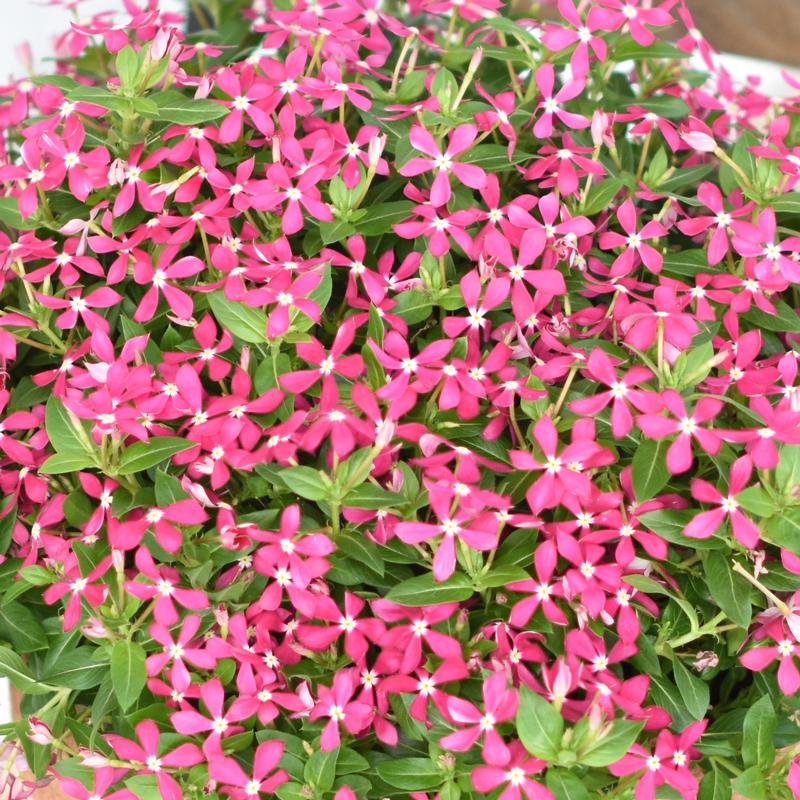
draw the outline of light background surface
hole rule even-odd
[[[71,15],[63,7],[47,5],[38,0],[0,0],[0,9],[3,15],[3,23],[0,27],[0,83],[4,83],[12,76],[23,76],[25,71],[17,55],[17,47],[24,42],[28,42],[32,47],[37,67],[45,67],[47,56],[51,53],[53,38],[67,30]],[[87,0],[82,5],[81,13],[89,14],[116,8],[123,9],[121,0]],[[184,7],[184,0],[161,0],[161,9],[180,12]]]

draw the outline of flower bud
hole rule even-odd
[[[78,753],[81,765],[86,766],[92,769],[98,769],[112,766],[111,765],[109,759],[101,753],[90,750],[84,747],[80,747]]]
[[[120,185],[125,182],[127,170],[127,164],[125,160],[120,158],[116,158],[110,164],[107,175],[108,182],[110,186]]]
[[[46,746],[51,744],[56,740],[52,732],[48,725],[38,718],[34,716],[29,716],[29,727],[28,738],[35,743]]]
[[[110,633],[102,621],[95,617],[90,617],[80,631],[87,637],[95,639],[106,639],[110,638]]]
[[[694,118],[690,118],[689,122],[681,128],[680,135],[682,140],[693,149],[699,152],[711,153],[717,149],[717,144],[710,128],[698,119]]]
[[[116,573],[124,573],[125,565],[125,552],[118,549],[112,549],[112,564]]]
[[[251,348],[247,345],[242,347],[240,355],[240,360],[239,365],[243,371],[247,372],[249,368],[251,356]]]
[[[377,167],[385,147],[387,141],[387,137],[384,133],[380,135],[375,135],[370,138],[368,146],[368,166],[373,169]]]

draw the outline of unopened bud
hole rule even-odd
[[[695,670],[701,671],[707,668],[713,668],[719,665],[719,657],[714,651],[699,651],[692,665]]]
[[[247,372],[249,368],[251,356],[251,350],[248,345],[243,346],[240,354],[240,358],[239,365],[243,371]]]
[[[381,450],[389,445],[393,439],[396,429],[396,424],[390,420],[382,420],[377,430],[377,434],[375,440],[375,448]]]
[[[110,186],[120,185],[126,180],[127,164],[121,157],[113,160],[108,168],[107,179]]]
[[[98,639],[106,639],[110,638],[110,634],[103,622],[99,619],[94,617],[90,617],[85,625],[82,627],[81,632],[89,638]]]
[[[368,166],[373,169],[377,167],[385,147],[387,140],[387,136],[384,134],[371,136],[368,146]]]
[[[29,717],[29,727],[28,738],[35,743],[42,745],[49,745],[53,743],[55,739],[51,730],[47,724],[35,716]]]
[[[112,563],[115,571],[120,574],[124,573],[125,565],[125,552],[118,549],[112,549]]]
[[[78,753],[81,765],[94,769],[98,769],[112,766],[108,758],[101,753],[89,750],[88,748],[80,747]]]

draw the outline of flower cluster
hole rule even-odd
[[[214,798],[518,800],[800,798],[800,297],[800,95],[780,102],[734,81],[677,0],[559,0],[541,20],[496,0],[200,0],[191,3],[194,34],[153,0],[121,0],[112,12],[80,17],[81,0],[53,0],[79,13],[56,45],[55,74],[22,79],[0,89],[0,544],[0,671],[23,693],[23,720],[7,728],[0,782],[17,798],[54,778],[78,800]]]

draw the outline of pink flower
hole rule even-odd
[[[352,735],[359,733],[369,722],[373,711],[370,706],[352,699],[357,686],[355,669],[345,669],[337,672],[334,677],[332,687],[320,686],[318,699],[310,715],[311,721],[325,717],[329,718],[321,735],[321,747],[323,751],[333,750],[340,745],[340,725],[344,726],[345,730]]]
[[[431,187],[430,196],[432,204],[436,207],[445,206],[451,198],[450,173],[467,186],[474,189],[482,189],[486,183],[486,173],[480,167],[455,160],[457,156],[469,149],[477,136],[477,128],[469,123],[456,127],[449,135],[449,144],[443,153],[431,134],[419,125],[412,126],[409,136],[414,148],[430,158],[414,157],[398,169],[399,174],[406,177],[416,176],[431,171],[436,173]]]
[[[692,758],[697,758],[700,754],[692,747],[704,731],[708,721],[704,720],[690,725],[677,736],[666,730],[662,731],[657,738],[654,751],[650,751],[635,743],[627,755],[607,768],[614,776],[624,776],[643,772],[636,785],[636,800],[655,800],[657,787],[666,784],[676,789],[684,800],[693,800],[697,797],[698,781],[689,766]]]
[[[247,800],[262,793],[273,795],[277,787],[289,780],[289,776],[284,769],[279,769],[278,765],[284,750],[284,743],[277,740],[267,740],[258,745],[255,751],[252,774],[246,773],[235,759],[215,753],[209,760],[209,775],[223,785],[221,792],[236,800]]]
[[[591,480],[584,472],[587,462],[603,454],[604,450],[591,438],[581,438],[560,449],[558,439],[558,433],[550,416],[544,416],[535,423],[533,435],[541,450],[544,458],[538,459],[528,452],[513,450],[511,454],[512,463],[516,469],[541,471],[543,473],[527,491],[526,498],[533,513],[538,514],[542,509],[557,507],[565,493],[583,495],[591,491]]]
[[[580,95],[584,88],[585,82],[584,78],[577,76],[563,85],[557,93],[553,95],[555,80],[555,74],[553,66],[549,61],[539,67],[535,74],[535,79],[542,97],[537,108],[543,112],[535,124],[532,132],[537,138],[546,139],[554,133],[554,117],[571,129],[581,129],[589,127],[590,121],[584,116],[566,111],[562,105]]]
[[[692,439],[696,440],[703,450],[715,456],[721,445],[721,436],[709,427],[702,427],[702,423],[710,422],[719,414],[723,407],[722,401],[710,398],[700,398],[691,414],[687,409],[682,397],[674,390],[668,389],[661,394],[664,406],[676,419],[648,414],[642,414],[637,419],[637,424],[646,435],[656,439],[678,434],[667,451],[666,464],[671,474],[679,474],[687,471],[693,462]]]
[[[155,315],[161,293],[172,310],[180,319],[190,319],[193,311],[193,302],[190,296],[173,282],[180,279],[193,276],[203,271],[204,266],[198,257],[188,256],[173,261],[178,251],[178,246],[169,246],[163,250],[157,258],[155,268],[147,261],[137,260],[134,266],[134,279],[137,283],[148,287],[134,315],[135,321],[148,321]]]
[[[188,743],[182,744],[165,753],[159,753],[159,731],[156,723],[151,720],[144,720],[136,725],[136,734],[139,741],[135,742],[115,734],[108,734],[104,737],[115,753],[122,760],[134,762],[141,765],[140,770],[145,773],[155,775],[162,797],[166,800],[182,800],[183,796],[179,784],[166,770],[170,768],[187,768],[203,762],[203,754],[196,745]]]
[[[747,456],[742,456],[731,466],[727,495],[723,495],[713,485],[701,479],[692,479],[691,491],[694,498],[703,502],[719,504],[719,508],[699,513],[686,527],[683,532],[686,537],[709,538],[716,532],[726,516],[729,518],[734,537],[744,546],[753,550],[761,537],[758,526],[740,510],[739,504],[736,500],[736,495],[747,488],[752,471],[752,460]]]
[[[636,366],[627,371],[621,378],[617,376],[612,359],[601,349],[597,348],[592,350],[585,369],[593,379],[609,387],[608,391],[601,392],[570,403],[570,409],[579,414],[591,416],[595,416],[610,403],[612,407],[611,414],[611,429],[615,438],[622,438],[630,432],[633,426],[633,417],[629,405],[638,411],[653,414],[661,410],[663,402],[655,392],[633,388],[638,384],[651,380],[653,375],[648,368]]]
[[[484,680],[482,688],[483,702],[483,710],[479,709],[476,705],[459,697],[450,697],[447,701],[447,708],[451,718],[456,725],[465,727],[440,739],[439,743],[442,747],[459,752],[467,751],[483,736],[483,757],[486,763],[493,766],[506,766],[511,759],[511,752],[496,729],[499,724],[514,718],[518,705],[518,694],[516,690],[508,687],[508,679],[504,670],[494,673]]]
[[[523,796],[528,800],[555,800],[555,795],[538,781],[533,780],[531,776],[542,772],[546,766],[546,761],[530,757],[520,742],[515,741],[510,744],[511,760],[503,766],[479,766],[474,768],[471,775],[472,783],[477,791],[487,795],[499,787],[505,785],[505,789],[498,795],[498,800],[521,800]]]
[[[645,243],[647,239],[656,239],[666,235],[667,231],[659,221],[652,220],[637,231],[637,212],[632,200],[626,200],[617,211],[618,220],[626,235],[613,232],[602,233],[599,240],[600,248],[608,249],[624,248],[614,261],[610,275],[614,278],[632,273],[641,262],[654,273],[660,273],[663,262],[663,256],[657,249]]]

